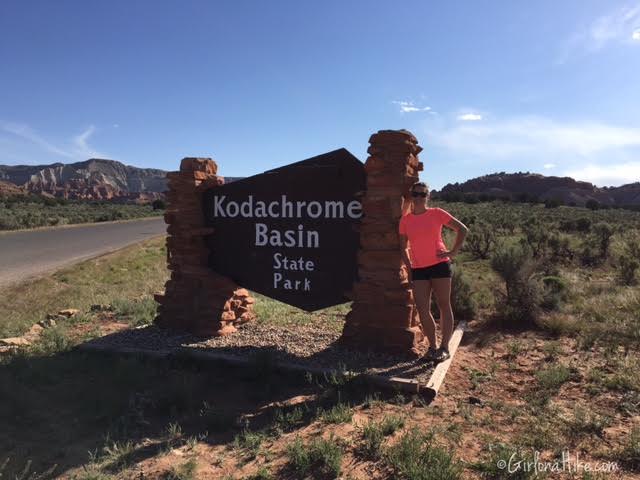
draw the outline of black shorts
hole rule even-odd
[[[411,269],[412,275],[412,280],[429,280],[433,278],[451,278],[452,276],[451,263],[448,259],[447,261],[441,262],[431,266],[413,269]]]

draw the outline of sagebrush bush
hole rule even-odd
[[[509,246],[501,245],[491,258],[491,267],[504,279],[506,290],[506,295],[496,289],[496,320],[503,326],[509,328],[525,328],[533,326],[539,317],[541,298],[541,288],[535,274],[539,264],[532,256],[530,250],[523,245],[515,246]]]
[[[340,475],[343,452],[341,446],[337,443],[336,439],[333,435],[328,439],[313,439],[309,444],[305,444],[298,436],[294,441],[287,449],[287,454],[289,458],[289,467],[301,478],[306,478],[310,473],[315,478],[336,478]]]
[[[611,239],[614,234],[614,230],[612,226],[605,222],[600,222],[593,226],[592,232],[594,239],[594,241],[598,248],[598,252],[602,260],[604,260],[608,257]]]
[[[548,254],[550,237],[548,229],[536,221],[532,221],[524,224],[521,228],[525,237],[521,239],[521,243],[528,246],[535,258],[543,257]]]
[[[437,444],[432,434],[426,434],[414,429],[404,435],[392,446],[385,451],[385,460],[393,469],[398,476],[393,478],[402,478],[410,480],[452,480],[461,478],[462,469],[460,464],[454,458],[450,450]]]
[[[473,295],[471,283],[460,266],[456,264],[453,269],[452,284],[452,308],[456,318],[468,320],[474,318],[477,313],[477,303]]]
[[[570,241],[567,236],[555,233],[549,237],[548,243],[552,260],[558,263],[571,263],[575,257],[575,253],[571,247]]]
[[[471,229],[465,240],[465,248],[472,254],[475,259],[487,259],[494,248],[496,243],[496,234],[493,227],[484,222],[479,222]]]
[[[636,232],[631,232],[624,238],[622,252],[617,258],[615,263],[617,272],[617,276],[618,282],[624,285],[637,285],[637,279],[636,274],[640,266],[640,235]]]
[[[547,310],[558,310],[563,303],[567,301],[568,295],[568,284],[564,279],[558,276],[547,276],[542,278],[543,288],[541,306]]]

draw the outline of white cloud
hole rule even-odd
[[[427,122],[425,131],[427,143],[443,149],[453,157],[476,163],[483,162],[490,163],[505,171],[509,169],[505,164],[522,164],[539,165],[541,160],[557,159],[563,162],[549,163],[544,168],[553,168],[559,163],[563,169],[584,173],[573,177],[587,180],[598,177],[606,178],[602,174],[607,168],[600,166],[598,171],[592,169],[606,162],[621,166],[611,177],[618,182],[628,183],[640,180],[633,162],[640,154],[640,128],[595,122],[561,122],[538,116],[522,116],[497,118],[493,117],[482,122]],[[583,169],[583,165],[590,165],[592,170]]]
[[[640,146],[640,128],[622,127],[590,122],[578,123],[559,123],[543,117],[525,116],[502,119],[490,122],[455,124],[449,128],[445,128],[435,134],[434,138],[441,146],[469,153],[502,157],[525,153],[531,153],[541,149],[560,152],[588,155],[612,148],[620,148]]]
[[[92,136],[95,131],[95,127],[91,125],[84,131],[78,135],[73,138],[73,152],[77,158],[85,159],[90,158],[103,157],[103,155],[98,152],[88,145],[88,139]]]
[[[637,27],[640,22],[640,4],[630,7],[624,7],[596,19],[589,26],[574,33],[565,44],[557,63],[563,63],[574,54],[585,54],[597,52],[610,45],[630,43],[640,39],[640,31]]]
[[[59,148],[53,145],[39,135],[31,128],[28,125],[10,122],[2,122],[0,125],[0,129],[5,132],[12,134],[38,146],[51,153],[66,157],[71,158],[74,156],[69,152]]]
[[[477,121],[482,120],[483,116],[479,114],[469,113],[465,113],[467,114],[462,114],[457,117],[458,120],[467,121]]]
[[[391,103],[399,105],[401,113],[419,112],[421,111],[428,112],[432,110],[431,107],[427,106],[423,107],[419,107],[415,106],[413,102],[407,101],[394,101]]]
[[[592,164],[583,167],[564,171],[564,175],[580,180],[587,181],[599,186],[621,185],[640,181],[640,162],[627,162],[623,163],[602,165]]]
[[[100,153],[88,144],[89,139],[95,131],[95,126],[91,125],[82,132],[71,139],[65,147],[58,146],[51,143],[40,135],[28,125],[10,122],[0,122],[0,130],[13,135],[27,142],[37,146],[50,153],[74,160],[85,160],[91,157],[100,157],[105,158],[106,156]]]
[[[556,167],[556,164],[550,163],[546,163],[542,166],[546,169],[551,169]]]

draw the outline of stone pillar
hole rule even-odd
[[[369,157],[365,163],[367,178],[367,188],[363,201],[363,217],[360,228],[360,249],[358,255],[359,280],[354,286],[352,294],[353,303],[352,310],[348,313],[341,339],[344,343],[358,347],[400,352],[417,353],[419,343],[423,341],[424,337],[401,255],[401,249],[398,231],[399,221],[410,202],[410,186],[418,180],[418,173],[423,167],[417,156],[422,149],[413,135],[405,130],[382,130],[370,137]]]
[[[167,193],[168,207],[164,217],[167,224],[167,261],[171,276],[165,286],[165,293],[154,296],[160,307],[155,323],[162,327],[189,332],[199,336],[223,335],[236,332],[235,325],[255,319],[253,308],[254,300],[246,289],[241,288],[228,278],[214,272],[208,265],[209,250],[203,237],[216,233],[212,229],[205,227],[202,201],[203,191],[224,184],[224,178],[217,176],[217,165],[213,160],[206,158],[184,158],[181,162],[180,171],[167,173],[169,189]]]

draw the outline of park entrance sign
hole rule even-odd
[[[156,325],[201,336],[234,335],[238,326],[256,319],[255,301],[250,290],[307,310],[312,311],[351,300],[351,308],[345,317],[340,341],[358,347],[400,351],[417,351],[423,336],[411,287],[402,258],[397,224],[411,202],[410,189],[423,167],[417,156],[422,149],[413,135],[405,130],[382,130],[371,135],[364,165],[346,150],[341,149],[228,184],[218,173],[218,164],[209,158],[188,157],[181,160],[180,170],[168,173],[167,207],[164,218],[167,224],[167,267],[171,274],[164,291],[154,296],[159,305]]]
[[[308,311],[312,311],[348,301],[346,295],[352,288],[357,276],[357,254],[359,246],[358,225],[362,216],[361,198],[366,187],[366,176],[363,164],[344,148],[228,184],[211,188],[204,192],[203,202],[205,225],[212,228],[214,233],[205,239],[210,249],[209,264],[212,269],[246,288]]]

